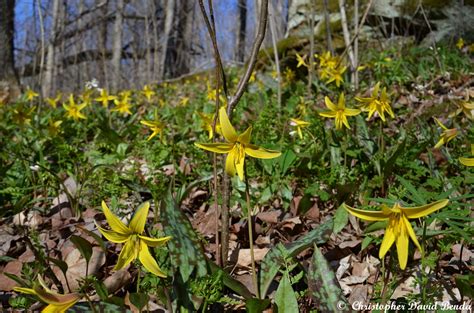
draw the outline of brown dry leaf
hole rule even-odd
[[[270,223],[274,223],[272,224],[278,223],[278,219],[281,214],[281,211],[279,210],[269,210],[271,211],[260,212],[255,216],[263,222]]]
[[[173,164],[169,164],[161,167],[162,172],[167,176],[173,176],[176,172],[175,168]]]
[[[114,293],[121,288],[129,283],[131,279],[131,276],[128,270],[129,269],[121,269],[119,270],[114,272],[104,280],[104,284],[109,294],[113,294]]]
[[[353,248],[357,246],[357,245],[361,243],[361,240],[359,239],[355,239],[357,240],[344,241],[339,244],[339,247],[342,249],[349,247],[347,248]]]
[[[300,217],[298,216],[295,217],[286,219],[282,222],[282,228],[286,228],[288,229],[293,230],[295,226],[302,223]]]
[[[369,300],[368,297],[368,286],[366,285],[357,285],[352,288],[352,290],[351,294],[348,299],[348,301],[351,305],[356,302],[365,305],[367,305]]]
[[[204,209],[205,205],[204,203],[196,213],[191,221],[193,228],[197,230],[200,233],[205,236],[211,236],[215,235],[216,229],[216,213],[215,206],[213,203],[205,213]]]
[[[240,249],[239,252],[238,257],[237,264],[242,267],[246,267],[250,265],[251,264],[250,249]],[[255,262],[258,262],[262,260],[269,250],[268,248],[263,248],[259,249],[254,248],[254,254]]]
[[[66,254],[62,253],[63,257],[65,255],[64,261],[68,265],[68,269],[66,273],[67,278],[70,286],[72,290],[78,289],[79,285],[78,280],[86,276],[86,261],[81,255],[78,249],[74,249]],[[89,262],[88,271],[88,275],[98,274],[100,268],[104,265],[106,260],[104,251],[98,247],[93,247],[93,252],[91,258]],[[59,275],[59,269],[56,269],[57,273],[56,274],[61,281],[62,285],[67,285],[63,275]]]
[[[396,299],[401,297],[405,297],[410,294],[420,294],[420,292],[419,285],[416,284],[416,280],[414,276],[411,276],[397,286],[391,297],[391,299]]]
[[[315,221],[319,221],[320,219],[320,211],[318,206],[316,202],[315,202],[311,208],[306,212],[304,216],[308,219],[311,220]]]
[[[179,168],[182,173],[186,176],[190,174],[192,169],[190,162],[191,159],[186,157],[184,154],[180,160],[179,167]]]
[[[457,260],[461,259],[461,251],[462,253],[462,261],[467,262],[474,258],[474,253],[467,247],[460,244],[456,244],[452,246],[452,252],[454,256]]]
[[[18,285],[17,283],[6,276],[2,273],[7,273],[15,275],[20,276],[23,264],[24,263],[18,260],[14,260],[14,261],[9,262],[3,269],[0,273],[0,290],[5,291],[11,291],[14,287]]]

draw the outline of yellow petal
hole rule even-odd
[[[380,211],[372,211],[356,209],[349,206],[344,203],[343,202],[343,207],[350,213],[355,216],[364,220],[371,221],[380,221],[388,219],[390,215],[386,212]]]
[[[472,158],[460,157],[459,159],[460,163],[466,166],[470,166],[470,167],[474,166],[474,158]]]
[[[68,302],[63,303],[59,305],[50,304],[42,310],[42,313],[64,313],[76,303],[77,303],[79,299],[75,299]]]
[[[129,236],[130,235],[121,234],[116,232],[112,230],[108,230],[104,229],[96,224],[96,226],[101,234],[109,241],[115,243],[123,243],[128,240]]]
[[[402,222],[398,224],[399,229],[398,232],[398,237],[396,238],[396,242],[398,258],[400,267],[403,271],[406,267],[408,258],[409,246],[408,232],[407,232],[405,223]]]
[[[361,111],[358,109],[352,109],[346,108],[344,111],[344,115],[349,116],[355,116],[359,114],[360,114]]]
[[[162,246],[173,237],[169,236],[158,238],[153,238],[145,236],[139,235],[139,238],[149,246],[152,247],[157,247]]]
[[[226,112],[226,111],[225,107],[221,107],[219,111],[219,119],[221,127],[222,133],[225,138],[228,142],[232,143],[236,142],[238,137],[236,132],[230,121]]]
[[[115,270],[119,270],[125,267],[137,258],[138,254],[139,246],[139,241],[137,240],[128,240],[124,245],[121,252],[120,253],[118,260],[114,268]]]
[[[435,117],[434,118],[434,119],[436,122],[442,129],[447,130],[448,128],[439,120]]]
[[[419,243],[416,237],[416,235],[409,221],[406,217],[407,216],[402,215],[402,221],[404,222],[407,232],[409,236],[412,240],[417,248],[418,248],[421,253],[422,250],[421,246]]]
[[[236,173],[235,160],[236,149],[234,149],[230,151],[226,159],[225,170],[228,175],[232,177],[235,176]]]
[[[250,142],[252,130],[252,126],[251,126],[247,128],[245,132],[238,136],[238,141],[241,143],[245,144],[249,144]]]
[[[345,97],[344,93],[341,93],[338,100],[338,106],[337,104],[338,109],[344,109],[345,107]]]
[[[228,153],[233,149],[234,145],[233,143],[195,143],[196,146],[202,149],[213,152],[218,153]]]
[[[109,225],[114,232],[124,235],[128,235],[132,233],[131,232],[129,228],[117,217],[112,213],[106,204],[105,201],[102,201],[102,206],[103,212]]]
[[[439,141],[438,141],[434,147],[434,149],[439,149],[445,142],[445,138],[442,136]]]
[[[441,200],[439,200],[430,204],[423,205],[423,206],[407,208],[399,207],[402,211],[407,217],[408,218],[413,219],[422,217],[431,214],[431,213],[444,207],[449,203],[449,200],[445,199]]]
[[[34,289],[30,288],[18,287],[14,287],[13,290],[17,292],[23,293],[25,294],[36,295],[36,293]]]
[[[244,167],[245,157],[245,153],[236,153],[234,156],[235,167],[238,175],[241,181],[244,181]]]
[[[302,132],[301,127],[297,127],[297,129],[298,135],[301,140],[303,139],[303,135]]]
[[[336,105],[333,104],[335,103],[331,103],[333,102],[329,99],[330,98],[326,96],[325,99],[325,103],[328,109],[332,111],[336,111],[337,109]]]
[[[324,112],[319,112],[319,115],[324,117],[331,118],[335,118],[337,114],[337,112],[330,111],[326,111]]]
[[[162,277],[166,277],[166,274],[163,273],[159,267],[156,261],[152,256],[149,251],[147,244],[144,241],[140,240],[140,250],[139,255],[138,257],[140,261],[146,269],[157,276]]]
[[[391,247],[395,241],[394,222],[395,221],[389,221],[389,223],[385,231],[385,234],[380,248],[379,255],[379,259],[383,259],[385,255]]]
[[[143,203],[139,206],[132,219],[129,225],[130,230],[134,233],[137,234],[142,234],[144,230],[145,225],[149,210],[150,204],[148,201],[144,203]]]
[[[274,150],[272,150],[261,147],[254,145],[250,144],[245,146],[245,153],[252,157],[256,158],[265,159],[270,159],[278,157],[281,155],[281,152]]]

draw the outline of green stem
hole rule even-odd
[[[87,294],[88,293],[84,293],[84,297],[85,297],[92,311],[92,312],[97,313],[97,311],[95,307],[92,303],[91,299],[90,298]]]
[[[384,148],[385,145],[383,135],[383,123],[382,119],[379,120],[380,124],[379,141],[380,157],[383,158],[385,147]],[[385,194],[385,183],[382,170],[381,169],[379,174],[381,177],[381,191],[383,197]]]
[[[138,272],[137,279],[136,292],[139,293],[140,285],[141,268],[139,265],[138,267]]]
[[[255,262],[254,254],[253,237],[253,226],[252,211],[250,201],[250,195],[246,164],[244,162],[244,168],[245,190],[246,195],[247,213],[247,219],[248,229],[249,241],[251,261],[252,273],[252,278],[257,298],[260,298],[260,295],[257,280],[257,276]]]

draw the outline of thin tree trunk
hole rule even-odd
[[[0,92],[5,94],[2,96],[3,102],[15,99],[20,93],[20,84],[14,65],[14,16],[15,0],[2,0],[0,3],[0,75]]]
[[[351,80],[353,84],[354,82],[355,62],[350,35],[348,27],[348,23],[346,15],[345,4],[345,0],[339,0],[339,5],[341,17],[341,21],[343,32],[344,41],[347,49],[350,63],[351,75]]]
[[[124,0],[117,0],[116,7],[116,14],[114,26],[113,39],[113,45],[112,66],[113,70],[112,89],[115,93],[119,89],[121,80],[121,67],[122,45],[123,19]]]
[[[244,62],[245,56],[245,49],[246,33],[246,29],[247,9],[246,0],[238,0],[238,20],[239,24],[237,37],[236,54],[236,60],[240,62]]]
[[[168,48],[170,37],[172,27],[174,19],[175,5],[175,0],[170,0],[166,2],[165,13],[165,23],[162,44],[162,50],[161,48],[162,53],[159,66],[159,74],[158,78],[163,80],[165,76],[165,66],[168,52]]]
[[[55,63],[55,45],[56,37],[58,30],[59,20],[59,16],[60,0],[53,0],[52,11],[52,22],[49,40],[48,40],[46,60],[46,65],[42,87],[42,97],[48,97],[52,95],[53,87],[53,82]]]
[[[104,4],[100,9],[100,17],[102,21],[99,26],[98,41],[98,48],[101,54],[100,73],[101,87],[105,87],[108,90],[110,87],[109,79],[107,69],[107,60],[106,56],[107,44],[107,29],[108,23],[107,19],[108,9],[108,0]]]

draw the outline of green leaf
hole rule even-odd
[[[246,299],[252,299],[252,294],[245,285],[244,285],[239,281],[235,279],[225,271],[219,267],[213,262],[212,261],[208,260],[208,264],[213,274],[217,272],[222,272],[222,281],[224,285],[239,295],[245,298]]]
[[[297,159],[297,155],[291,150],[289,149],[284,152],[279,159],[280,162],[279,163],[281,171],[281,175],[283,176],[293,164]]]
[[[100,298],[100,299],[104,301],[105,300],[108,298],[108,291],[105,285],[102,281],[94,281],[94,286],[97,294]]]
[[[285,273],[282,278],[280,282],[277,290],[275,294],[275,302],[279,313],[289,313],[298,312],[298,303],[293,289],[287,273]]]
[[[309,232],[302,237],[284,246],[284,248],[288,257],[293,257],[302,251],[312,246],[314,243],[319,244],[325,243],[328,239],[332,232],[333,222],[330,220],[322,224],[317,228]],[[282,259],[282,253],[278,246],[275,246],[267,253],[262,262],[260,273],[260,294],[263,299],[266,295],[269,287],[271,283],[283,264]]]
[[[246,312],[251,313],[261,313],[269,306],[271,302],[270,299],[265,299],[251,298],[246,301]]]
[[[338,234],[347,224],[349,220],[349,215],[342,205],[340,206],[339,206],[335,213],[334,218],[333,232],[334,234]]]
[[[68,267],[67,263],[59,259],[52,258],[48,257],[47,259],[59,268],[65,276],[68,269]]]
[[[361,251],[362,251],[368,247],[371,242],[372,242],[374,238],[370,236],[366,236],[362,241],[361,246]]]
[[[149,301],[149,297],[147,294],[143,293],[131,293],[129,296],[130,301],[137,309],[142,310],[148,302]]]
[[[474,290],[472,287],[474,284],[474,275],[470,274],[466,274],[468,275],[455,275],[455,282],[460,292],[463,297],[467,297],[472,299],[474,296]]]
[[[79,251],[86,261],[88,264],[92,255],[92,246],[90,242],[81,237],[74,235],[72,235],[70,239],[73,244],[77,247]]]
[[[410,194],[411,195],[407,196],[410,200],[414,201],[416,205],[423,205],[427,203],[427,199],[423,197],[421,192],[418,191],[411,183],[400,176],[397,176],[398,181],[401,183]]]
[[[314,244],[314,251],[308,272],[308,284],[311,297],[313,298],[319,311],[324,312],[336,312],[340,311],[341,303],[342,303],[348,306],[333,271],[317,246]]]
[[[179,205],[174,198],[170,187],[161,205],[161,220],[163,224],[165,235],[173,237],[168,243],[168,245],[173,264],[180,273],[185,284],[187,282],[194,270],[196,270],[198,278],[208,274],[206,259],[204,254],[198,237],[187,217],[182,212]]]

